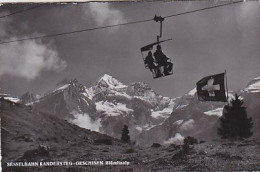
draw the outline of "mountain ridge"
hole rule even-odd
[[[87,128],[99,128],[95,130],[120,139],[121,129],[124,123],[129,126],[131,136],[133,140],[140,144],[150,144],[154,142],[158,142],[162,144],[170,140],[174,140],[176,135],[184,137],[190,135],[203,139],[203,137],[211,139],[217,136],[215,132],[218,124],[218,119],[222,113],[223,103],[215,102],[201,102],[197,100],[196,87],[182,96],[175,98],[164,97],[154,91],[148,84],[141,82],[136,82],[126,85],[109,75],[105,74],[99,78],[95,84],[88,88],[80,83],[75,79],[65,83],[47,94],[48,101],[53,103],[62,100],[60,104],[68,110],[61,109],[58,113],[54,111],[46,111],[58,115],[61,113],[66,114],[65,118],[73,122],[88,118],[87,125],[81,125]],[[259,104],[257,103],[251,107],[252,102],[249,103],[248,93],[252,96],[258,93],[258,87],[259,77],[252,80],[245,89],[237,91],[241,95],[246,98],[246,104],[249,108],[251,114]],[[42,110],[52,109],[55,107],[46,107],[43,102]],[[41,103],[36,101],[33,107],[38,108]],[[204,126],[204,128],[208,128],[207,131],[202,130],[200,126]],[[62,94],[57,98],[48,98],[57,95]],[[232,91],[228,94],[232,97]],[[259,118],[253,115],[256,120]],[[194,126],[197,131],[193,131]],[[157,132],[158,137],[154,137]],[[154,140],[148,138],[158,138]],[[44,100],[46,96],[41,97]],[[85,102],[83,105],[79,102]],[[91,125],[93,122],[94,126]]]

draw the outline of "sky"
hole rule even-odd
[[[150,85],[152,89],[163,96],[176,97],[187,93],[195,87],[197,81],[206,76],[227,71],[228,84],[229,90],[238,90],[246,87],[247,83],[252,79],[260,76],[260,2],[250,1],[202,11],[165,19],[163,23],[163,32],[162,39],[172,38],[173,40],[162,44],[163,51],[174,63],[173,75],[157,79],[153,79],[149,70],[145,69],[140,50],[142,46],[156,41],[156,37],[159,33],[159,24],[154,21],[90,31],[67,35],[5,44],[0,44],[0,92],[10,94],[15,97],[20,96],[27,91],[42,94],[54,89],[57,83],[65,78],[70,79],[77,78],[79,82],[89,87],[95,83],[103,74],[108,74],[125,84],[141,81]],[[176,1],[174,2],[99,2],[72,4],[46,4],[38,8],[0,19],[0,42],[42,35],[46,35],[117,24],[148,19],[152,19],[156,14],[163,17],[170,15],[226,3],[230,1]],[[0,6],[0,16],[35,6],[37,4],[6,4]]]

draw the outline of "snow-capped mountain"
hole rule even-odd
[[[13,97],[8,94],[4,94],[0,93],[0,98],[11,101],[11,102],[15,103],[19,103],[21,100],[18,98]]]
[[[91,99],[95,96],[99,94],[104,92],[108,92],[112,94],[113,93],[119,92],[124,92],[128,86],[123,84],[111,76],[107,74],[106,74],[100,78],[93,86],[87,89],[86,90],[87,94],[88,92],[88,97]]]
[[[249,83],[245,89],[244,90],[249,93],[259,93],[260,91],[260,77],[256,77],[258,78],[255,78],[250,82]]]
[[[181,143],[186,136],[193,136],[199,139],[205,140],[205,139],[217,137],[216,129],[218,122],[218,118],[222,113],[222,109],[225,103],[213,102],[202,102],[198,101],[196,93],[192,94],[189,93],[181,97],[177,98],[173,100],[174,104],[171,115],[163,122],[159,125],[158,125],[147,131],[143,132],[137,136],[137,143],[141,145],[150,145],[154,143],[159,143],[163,144],[172,143]]]
[[[224,102],[202,102],[197,99],[196,89],[193,89],[183,96],[172,99],[168,97],[164,97],[155,92],[150,86],[142,82],[137,82],[126,85],[109,75],[106,74],[100,78],[89,88],[79,83],[76,79],[60,83],[58,87],[38,99],[32,104],[34,108],[40,109],[42,111],[54,114],[58,116],[82,127],[87,128],[101,132],[120,139],[122,126],[128,125],[131,137],[137,144],[148,145],[156,142],[161,143],[169,143],[182,140],[187,136],[193,136],[203,140],[217,138],[217,129],[219,121],[218,119],[222,114]],[[250,82],[245,89],[238,92],[245,101],[245,106],[248,107],[248,114],[255,120],[254,131],[259,130],[259,118],[256,114],[260,104],[260,98],[258,89],[259,77]],[[260,132],[255,132],[254,136],[258,136]],[[231,98],[232,91],[228,94]]]
[[[109,75],[105,74],[91,87],[87,88],[78,82],[76,79],[68,81],[63,81],[58,84],[58,87],[44,95],[31,104],[33,107],[45,112],[57,115],[61,118],[66,119],[82,127],[96,130],[110,135],[117,138],[120,138],[122,126],[125,124],[129,126],[130,133],[133,139],[138,134],[145,130],[147,130],[161,123],[169,117],[174,106],[174,101],[170,98],[161,96],[151,89],[147,84],[140,82],[133,83],[126,85]]]
[[[256,77],[258,78],[254,78],[251,82],[250,81],[246,88],[240,91],[239,94],[243,97],[244,105],[247,109],[247,112],[250,117],[252,117],[254,123],[253,128],[253,136],[259,138],[260,138],[260,118],[259,114],[260,106],[260,77]]]
[[[209,140],[218,138],[217,131],[219,124],[219,117],[222,116],[223,111],[224,103],[220,102],[201,102],[197,100],[196,89],[193,89],[185,95],[181,97],[174,99],[175,106],[173,107],[173,111],[170,117],[165,120],[162,124],[158,125],[147,131],[142,132],[137,138],[139,144],[144,145],[155,143],[177,143],[182,140],[187,136],[193,136],[199,139],[204,140]],[[254,79],[249,83],[245,89],[234,92],[229,92],[229,98],[233,98],[233,94],[238,93],[243,101],[244,101],[244,105],[247,109],[247,113],[249,117],[252,117],[254,123],[253,128],[253,137],[260,138],[260,119],[259,115],[260,99],[260,77]]]
[[[88,95],[86,91],[86,87],[81,84],[76,79],[67,82],[63,85],[59,85],[58,87],[39,98],[38,100],[33,103],[33,107],[38,109],[44,112],[55,114],[61,118],[64,119],[72,120],[76,118],[79,114],[88,116],[90,119],[95,120],[99,117],[98,116],[96,112],[95,104],[88,98]]]
[[[88,89],[88,93],[91,97],[92,101],[95,102],[96,107],[97,111],[101,116],[100,120],[101,126],[101,131],[112,136],[119,138],[121,134],[121,130],[124,124],[128,125],[131,134],[133,138],[138,134],[144,130],[147,130],[158,124],[162,122],[167,118],[168,118],[172,111],[173,103],[170,98],[161,96],[151,89],[147,84],[140,82],[133,83],[126,85],[109,75],[106,74],[97,81],[92,87]]]

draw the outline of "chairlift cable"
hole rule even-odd
[[[73,31],[69,32],[65,32],[56,34],[45,35],[33,37],[25,38],[21,39],[13,40],[8,41],[0,42],[0,46],[2,44],[6,44],[8,43],[24,41],[29,40],[37,39],[41,38],[54,37],[58,36],[71,34],[83,32],[95,30],[108,28],[118,26],[128,25],[133,24],[146,22],[151,21],[154,19],[150,19],[148,20],[137,21],[125,23],[112,25],[105,26],[99,27],[90,28],[86,29]]]
[[[31,10],[38,8],[39,8],[45,5],[46,4],[40,4],[42,5],[33,6],[35,7],[27,8],[22,10],[16,11],[12,13],[6,14],[7,15],[0,16],[0,19],[11,16],[17,14],[25,12]]]
[[[14,42],[18,42],[22,41],[38,39],[43,38],[51,37],[55,37],[65,35],[73,34],[77,33],[90,31],[102,29],[115,27],[128,25],[141,23],[153,21],[153,19],[148,19],[144,20],[141,20],[137,21],[129,22],[118,24],[104,26],[98,27],[90,28],[79,30],[67,32],[60,33],[54,34],[45,35],[33,37],[23,38],[24,39],[11,40],[0,42],[0,46],[2,44],[6,44]],[[224,4],[218,5],[213,6],[199,9],[185,12],[171,15],[166,16],[163,18],[167,18],[174,17],[186,14],[188,14],[200,11],[211,9],[219,7],[221,7],[238,3],[242,2],[244,1],[237,1],[233,2]]]

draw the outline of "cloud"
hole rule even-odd
[[[194,121],[195,120],[191,119],[185,122],[181,125],[180,130],[185,131],[192,129],[193,129],[194,125]]]
[[[9,75],[24,78],[28,80],[32,80],[41,75],[42,71],[52,71],[59,72],[65,69],[67,65],[65,61],[60,58],[57,51],[52,43],[44,43],[39,40],[29,40],[21,42],[14,42],[7,44],[0,44],[0,77],[3,75]],[[0,36],[1,40],[14,40],[21,39],[21,37],[14,34],[18,28],[12,28],[12,20],[8,18],[0,21]],[[0,14],[3,15],[8,13],[6,12]],[[22,30],[24,28],[20,28]]]
[[[85,114],[81,114],[76,112],[72,112],[73,116],[74,114],[75,119],[74,119],[69,122],[73,123],[78,126],[83,128],[90,129],[90,130],[99,132],[99,128],[101,127],[100,120],[94,121],[92,121],[88,114],[84,113]]]
[[[29,41],[19,42],[12,42],[14,43],[0,45],[0,76],[6,74],[13,76],[21,77],[30,80],[34,79],[40,75],[44,71],[53,71],[57,72],[61,71],[67,67],[67,63],[58,56],[58,52],[49,45],[44,44],[40,41],[36,42],[34,39]],[[13,38],[16,39],[18,38]]]
[[[90,12],[98,26],[105,25],[113,25],[123,23],[126,21],[124,17],[122,12],[118,10],[114,9],[111,8],[109,4],[110,3],[91,3],[90,2],[89,7]]]
[[[170,138],[166,141],[164,141],[164,144],[176,144],[180,145],[183,144],[184,138],[180,133],[176,133],[175,136]]]

